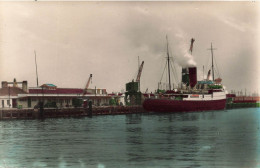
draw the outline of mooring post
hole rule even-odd
[[[89,101],[89,102],[88,106],[89,104],[88,112],[88,116],[92,116],[92,101]]]
[[[83,104],[83,111],[84,115],[88,114],[88,101],[84,101]]]

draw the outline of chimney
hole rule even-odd
[[[8,87],[8,85],[7,81],[2,81],[2,88]]]
[[[189,70],[189,75],[190,87],[193,88],[197,83],[197,71],[196,67],[190,67]]]
[[[23,81],[22,84],[22,89],[24,92],[28,92],[28,85],[27,81]]]
[[[107,94],[106,91],[106,89],[102,89],[102,94]]]

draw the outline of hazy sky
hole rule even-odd
[[[0,2],[0,80],[11,81],[15,78],[19,81],[28,80],[30,88],[36,86],[36,79],[34,59],[34,49],[37,54],[39,84],[51,83],[61,87],[83,88],[88,80],[89,74],[93,73],[93,80],[90,88],[107,88],[109,92],[125,90],[125,84],[137,77],[138,57],[145,62],[141,79],[141,90],[145,91],[147,87],[150,91],[154,91],[162,75],[166,56],[166,35],[168,35],[171,56],[174,60],[179,82],[181,77],[180,71],[181,67],[189,62],[197,65],[199,78],[202,78],[203,64],[207,72],[210,65],[211,52],[207,50],[213,42],[214,53],[217,63],[218,69],[224,84],[228,90],[234,89],[239,90],[247,88],[251,93],[259,88],[260,84],[259,51],[260,2],[41,2],[37,2]],[[192,57],[188,53],[191,38],[195,38],[194,48]]]

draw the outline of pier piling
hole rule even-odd
[[[89,101],[88,115],[88,116],[92,116],[92,101]]]

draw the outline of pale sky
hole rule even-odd
[[[0,81],[13,81],[13,77],[20,81],[27,80],[30,87],[36,87],[36,76],[34,60],[34,49],[37,54],[39,84],[52,83],[59,87],[76,88],[84,88],[90,73],[94,75],[90,87],[105,88],[110,92],[125,90],[125,84],[136,78],[138,63],[138,55],[141,61],[145,61],[141,80],[141,91],[149,90],[150,92],[155,90],[161,77],[165,63],[166,51],[166,38],[167,34],[172,58],[175,62],[179,82],[181,77],[180,71],[181,67],[186,62],[195,62],[198,69],[198,80],[202,80],[203,64],[208,72],[211,53],[207,50],[213,42],[214,54],[223,83],[230,92],[231,89],[240,90],[246,88],[248,92],[260,91],[259,45],[260,25],[260,2],[41,2],[37,2],[0,2]],[[186,54],[189,48],[191,38],[195,38],[192,58]]]

